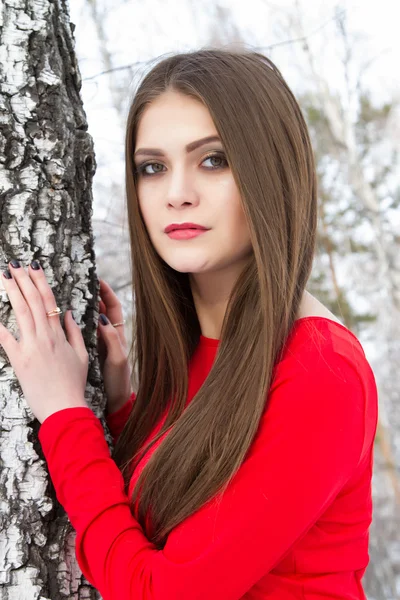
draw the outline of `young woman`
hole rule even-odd
[[[76,401],[43,414],[39,437],[59,499],[77,532],[76,553],[82,572],[107,600],[304,600],[365,598],[361,581],[369,561],[368,538],[372,515],[371,482],[377,415],[377,391],[374,376],[359,340],[323,305],[305,289],[312,268],[317,226],[317,195],[316,172],[307,128],[296,100],[273,62],[256,52],[206,49],[162,59],[143,79],[130,107],[126,139],[126,178],[135,306],[134,341],[139,380],[138,392],[130,395],[130,367],[126,359],[121,306],[108,285],[102,282],[102,305],[111,323],[99,327],[108,352],[104,373],[108,401],[108,422],[116,443],[112,460],[100,422],[89,408]],[[73,340],[75,328],[68,317],[67,324]]]

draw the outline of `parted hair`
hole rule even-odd
[[[133,97],[127,120],[125,149],[127,210],[128,214],[133,291],[133,330],[130,360],[138,375],[138,389],[131,413],[113,451],[113,457],[122,472],[127,493],[132,472],[146,452],[164,433],[168,432],[143,469],[130,497],[131,511],[157,549],[163,548],[170,531],[217,494],[222,494],[243,462],[255,436],[267,405],[273,370],[296,318],[302,296],[312,268],[316,239],[317,215],[317,179],[313,153],[306,123],[298,103],[278,69],[268,57],[249,49],[204,48],[196,51],[164,57],[144,76]],[[230,295],[214,363],[202,386],[189,404],[185,407],[188,391],[188,366],[201,334],[187,273],[178,272],[165,263],[153,247],[141,214],[137,194],[137,179],[133,158],[138,127],[143,111],[157,98],[167,91],[175,91],[201,101],[208,109],[222,142],[228,163],[238,188],[251,239],[252,252]],[[155,426],[166,413],[164,425],[151,443],[144,444]]]

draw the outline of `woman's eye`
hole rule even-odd
[[[212,154],[214,155],[210,155],[203,160],[203,163],[207,161],[208,160],[212,160],[216,159],[218,163],[218,161],[224,161],[226,164],[227,167],[227,162],[225,158],[222,154]],[[221,168],[224,166],[219,163],[219,164],[215,165],[214,163],[213,167],[216,169]]]
[[[155,169],[155,173],[149,172],[146,169],[149,167],[162,167],[164,166],[159,163],[145,163],[147,164],[139,165],[136,169],[136,173],[140,175],[141,173],[145,176],[152,175],[161,171],[157,169]]]
[[[163,168],[163,164],[153,162],[151,163],[146,163],[136,166],[135,172],[138,176],[143,175],[144,177],[157,175],[157,173],[161,173]],[[210,171],[219,169],[227,167],[228,165],[227,161],[224,155],[220,153],[215,153],[204,158],[201,164],[203,164],[207,161],[212,161],[216,160],[218,164],[214,164],[209,167],[204,168]],[[150,167],[154,168],[153,172],[146,170]],[[221,160],[224,164],[221,164]]]

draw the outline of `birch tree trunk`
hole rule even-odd
[[[0,10],[0,270],[4,270],[12,258],[17,258],[25,269],[34,257],[39,260],[63,313],[71,307],[78,323],[83,322],[83,333],[89,356],[89,368],[86,396],[98,418],[102,418],[105,400],[97,357],[97,344],[94,317],[98,315],[98,292],[91,220],[92,210],[91,184],[95,169],[95,158],[80,95],[81,80],[75,56],[73,32],[66,0],[2,0]],[[75,533],[56,498],[37,436],[39,425],[26,403],[4,350],[0,346],[0,598],[10,600],[96,599],[101,595],[83,578],[75,557]],[[0,291],[0,317],[3,324],[19,339],[14,313],[3,287]]]

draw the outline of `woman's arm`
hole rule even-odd
[[[66,409],[50,416],[40,427],[39,436],[57,494],[77,532],[76,551],[78,562],[85,576],[107,600],[135,600],[143,597],[149,600],[238,600],[279,562],[284,555],[320,517],[352,476],[371,446],[376,425],[376,390],[372,378],[362,377],[343,357],[335,353],[327,360],[316,352],[314,356],[293,362],[293,371],[284,370],[276,380],[270,394],[269,403],[250,451],[222,498],[212,499],[172,531],[163,550],[156,550],[130,512],[128,497],[124,494],[122,476],[110,455],[101,424],[90,409],[83,407]]]

